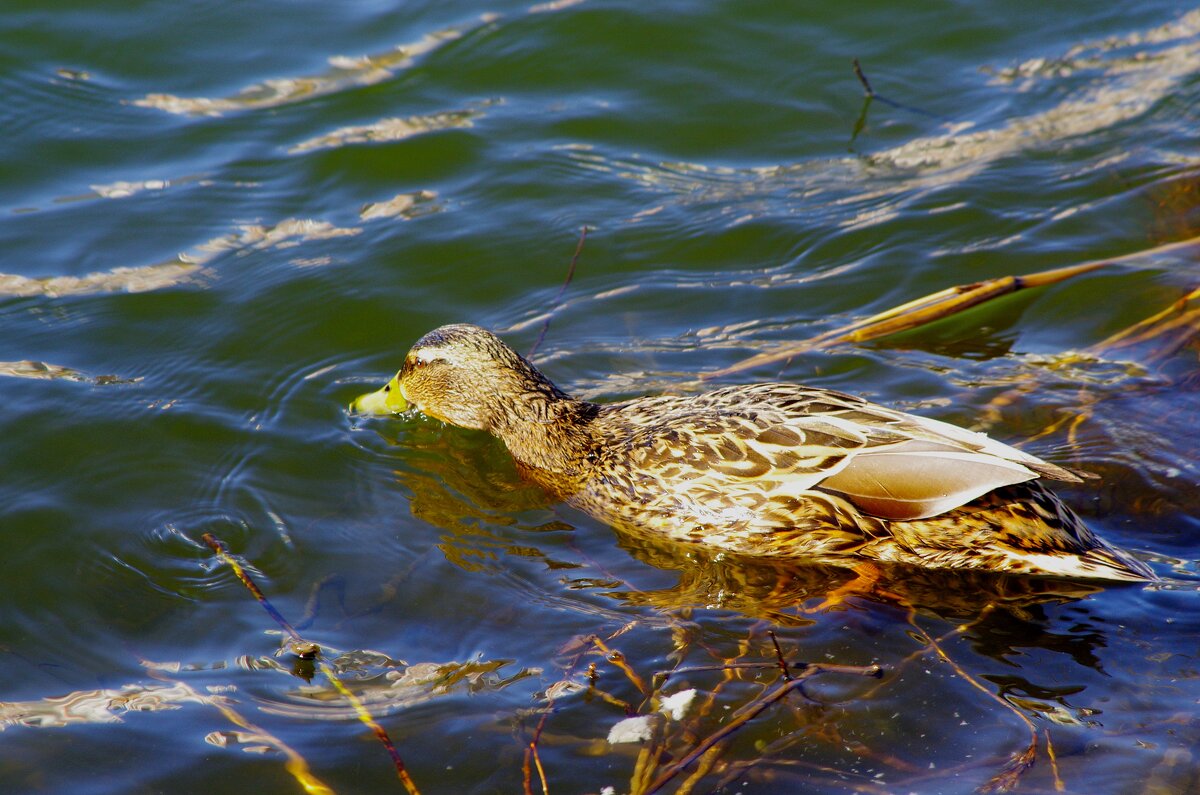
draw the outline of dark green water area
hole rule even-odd
[[[1056,793],[1163,795],[1200,792],[1200,298],[1200,251],[1182,243],[1200,235],[1200,12],[1178,2],[1073,3],[509,2],[0,1],[0,726],[0,793],[404,793],[407,788],[369,719],[392,740],[416,792],[430,793]],[[1110,587],[999,576],[912,572],[831,605],[826,598],[854,575],[840,568],[748,562],[632,537],[547,499],[523,480],[494,438],[413,416],[362,419],[346,403],[390,378],[417,337],[446,322],[477,322],[527,351],[550,321],[534,361],[564,389],[601,401],[775,378],[828,387],[972,428],[1098,478],[1057,491],[1098,533],[1151,565],[1161,583]],[[815,350],[701,383],[701,376],[948,287],[1111,258],[1118,262],[1050,286],[1021,291],[902,334]],[[298,634],[321,647],[319,661],[280,651],[283,631],[203,538],[215,536]],[[878,96],[868,99],[850,64],[856,57]],[[618,724],[650,740],[609,742]],[[558,298],[584,226],[575,275]]]

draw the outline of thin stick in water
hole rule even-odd
[[[582,227],[580,237],[573,255],[571,259],[566,277],[555,298],[547,315],[537,339],[526,355],[526,358],[532,358],[543,341],[549,328],[551,318],[560,305],[564,294],[573,279],[578,259],[585,243],[589,229],[586,225]]]
[[[858,58],[853,58],[852,63],[854,73],[864,88],[867,97],[871,97],[875,96],[874,91],[863,71],[860,62]]]
[[[320,657],[320,647],[303,639],[294,628],[271,603],[245,570],[228,551],[224,543],[211,533],[204,533],[201,538],[216,554],[220,560],[231,568],[236,576],[267,612],[291,638],[293,648],[301,656],[309,657],[316,656],[319,668],[337,691],[350,702],[360,720],[372,730],[391,757],[398,777],[409,795],[420,795],[419,791],[411,777],[400,755],[384,728],[378,724],[361,700],[341,682],[333,668]]]

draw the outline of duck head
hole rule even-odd
[[[400,413],[411,407],[430,417],[461,427],[500,433],[518,419],[545,421],[551,413],[548,408],[557,402],[569,399],[531,364],[491,332],[471,324],[454,324],[440,327],[423,336],[413,345],[396,375],[378,391],[359,396],[351,404],[351,410],[368,414]]]

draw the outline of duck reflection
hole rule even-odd
[[[628,591],[618,594],[624,601],[666,609],[701,606],[733,610],[748,616],[779,620],[787,615],[803,617],[816,608],[837,609],[837,605],[848,598],[909,608],[950,620],[970,620],[986,608],[1005,608],[1012,616],[1036,617],[1028,611],[1039,604],[1071,601],[1102,590],[1095,584],[974,571],[931,570],[926,568],[872,563],[867,577],[850,569],[815,563],[810,564],[715,554],[703,549],[687,549],[625,529],[617,529],[620,545],[640,560],[661,569],[679,572],[679,582],[671,588],[645,592]]]
[[[388,444],[402,448],[395,461],[394,474],[410,495],[410,506],[413,517],[444,531],[437,545],[448,561],[467,571],[495,569],[497,560],[504,555],[543,558],[550,568],[569,568],[577,565],[555,558],[537,546],[516,540],[519,533],[567,531],[575,529],[558,518],[544,490],[521,479],[506,451],[482,432],[443,433],[438,422],[416,419],[397,437],[377,432]]]

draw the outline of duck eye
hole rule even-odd
[[[444,363],[446,360],[439,358],[426,358],[419,356],[410,360],[411,369],[417,369],[422,368],[434,363]]]

